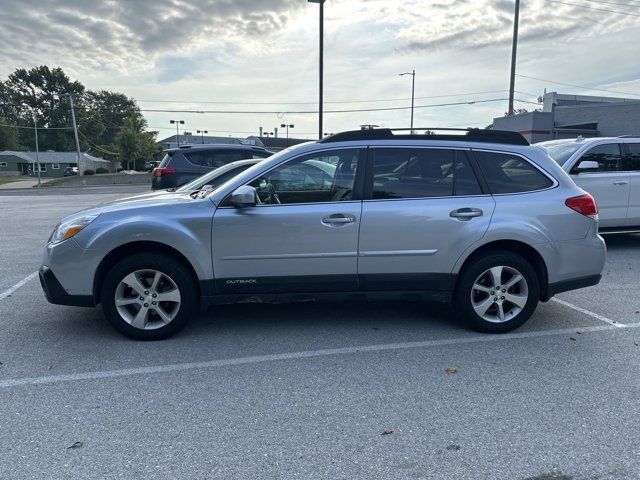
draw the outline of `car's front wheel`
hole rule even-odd
[[[490,333],[502,333],[511,331],[519,327],[527,321],[533,313],[537,305],[539,297],[539,282],[535,270],[528,261],[519,255],[506,251],[497,251],[472,260],[461,273],[454,296],[454,308],[461,319],[474,330]]]
[[[147,254],[141,253],[124,258],[111,268],[104,279],[101,295],[102,308],[107,319],[118,331],[131,338],[139,340],[156,340],[168,338],[182,329],[197,310],[197,288],[192,274],[181,262],[167,255],[152,253]]]

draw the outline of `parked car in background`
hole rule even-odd
[[[164,190],[156,190],[152,192],[125,198],[117,201],[126,201],[134,199],[152,198],[172,194],[181,194],[212,190],[218,187],[230,179],[264,159],[251,159],[249,160],[242,160],[230,163],[213,170],[178,188],[171,188]]]
[[[78,167],[66,167],[63,173],[63,176],[68,177],[66,176],[71,176],[78,175]]]
[[[261,159],[269,157],[272,153],[263,148],[248,145],[228,144],[213,144],[215,145],[188,146],[167,150],[165,156],[158,167],[153,170],[152,185],[153,190],[172,188],[177,188],[216,168],[235,161],[247,159]]]
[[[582,190],[542,149],[531,146],[519,133],[472,129],[461,135],[409,135],[385,129],[339,133],[316,142],[294,146],[256,164],[215,189],[188,193],[174,193],[147,199],[132,199],[90,209],[64,218],[51,233],[39,274],[47,299],[52,303],[81,306],[102,305],[105,316],[117,330],[132,338],[147,340],[166,338],[178,332],[199,309],[225,303],[298,301],[387,297],[451,302],[459,317],[475,330],[494,333],[511,331],[526,322],[538,304],[561,292],[594,285],[600,281],[606,254],[604,241],[598,234],[597,208],[592,196]]]
[[[160,165],[160,161],[146,161],[143,167],[145,171],[152,171],[152,170]]]
[[[577,139],[566,139],[543,142],[534,144],[541,148],[567,172],[576,184],[591,194],[598,203],[600,233],[625,233],[640,232],[640,137],[609,137],[587,138],[578,137]]]

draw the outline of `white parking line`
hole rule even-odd
[[[38,272],[36,271],[31,274],[19,282],[0,294],[0,300],[1,300],[9,296],[21,287],[23,286],[38,276]]]
[[[454,338],[414,342],[357,346],[285,353],[225,359],[193,363],[184,363],[101,371],[9,379],[0,381],[0,389],[77,381],[115,378],[141,375],[156,374],[244,365],[290,360],[350,354],[436,347],[441,346],[496,342],[502,340],[530,338],[565,335],[573,334],[578,330],[583,333],[616,330],[616,326],[602,326],[574,328],[529,332],[513,333],[498,335],[490,335],[486,334],[463,338]],[[623,325],[627,328],[635,328],[640,327],[640,322]]]
[[[565,306],[579,312],[592,317],[596,319],[614,326],[618,328],[624,328],[626,325],[615,321],[596,313],[580,307],[555,297],[551,299],[555,302]]]

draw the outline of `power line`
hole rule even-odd
[[[78,130],[78,132],[89,145],[101,152],[112,155],[119,155],[119,153],[115,152],[111,152],[100,147],[92,142],[82,131]]]
[[[571,3],[555,0],[544,0],[548,2],[581,8],[597,11],[617,14],[636,17],[640,17],[640,14],[636,14],[627,12],[623,12],[606,9],[602,9],[589,6]]]
[[[145,103],[171,103],[194,104],[192,105],[203,104],[256,105],[304,105],[309,104],[314,105],[318,102],[295,101],[287,102],[275,102],[257,101],[253,102],[239,101],[213,101],[209,100],[205,101],[175,100],[153,100],[139,99],[138,102]],[[487,94],[492,93],[501,93],[507,90],[498,90],[475,92],[447,94],[430,96],[415,97],[416,100],[426,99],[441,98]],[[407,101],[412,98],[407,98],[374,99],[364,100],[338,101],[325,101],[324,104],[342,104],[369,103],[399,101]]]
[[[0,126],[3,126],[13,128],[24,129],[33,130],[34,128],[35,127],[27,126],[23,126],[8,124],[0,123]],[[73,127],[37,127],[38,130],[69,130],[73,129]]]
[[[248,111],[226,110],[185,110],[163,109],[140,109],[141,112],[168,113],[185,113],[208,114],[275,114],[279,115],[292,114],[311,114],[318,113],[318,110],[289,111]],[[481,103],[485,103],[503,101],[508,100],[505,98],[499,98],[495,99],[475,100],[470,101],[435,104],[418,105],[413,108],[428,108],[449,106],[470,105]],[[365,112],[388,111],[394,111],[412,109],[411,105],[404,107],[388,107],[380,108],[358,109],[325,110],[325,113],[350,113]]]
[[[631,2],[636,2],[634,3],[613,3],[604,1],[596,0],[583,0],[591,3],[608,5],[620,7],[629,7],[634,8],[640,3],[635,0],[628,0]]]
[[[592,87],[588,87],[577,85],[548,80],[530,76],[519,74],[515,74],[520,77],[531,79],[543,82],[546,82],[559,85],[572,87],[575,88],[579,88],[587,90],[599,91],[624,95],[640,96],[640,93],[634,93],[617,91],[598,88]]]

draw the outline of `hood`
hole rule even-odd
[[[192,198],[189,193],[161,192],[157,193],[146,194],[120,199],[105,203],[89,209],[74,213],[61,221],[63,221],[69,218],[89,214],[101,214],[113,212],[120,212],[130,210],[151,208],[155,207],[168,206],[200,201]]]

